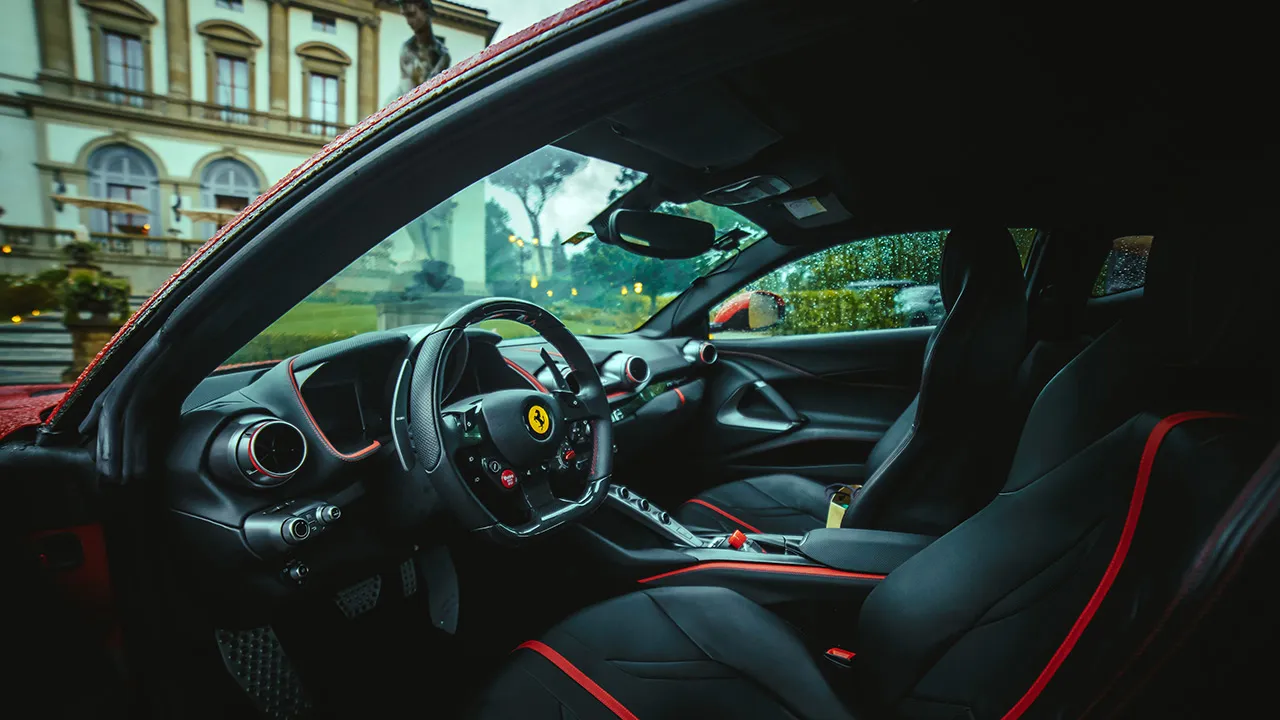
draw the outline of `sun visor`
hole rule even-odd
[[[776,200],[772,207],[778,216],[783,217],[793,225],[800,228],[811,228],[831,225],[849,220],[852,216],[833,192],[819,195],[802,195]]]
[[[679,90],[613,114],[608,119],[615,134],[626,141],[693,169],[718,169],[739,165],[782,138],[778,133],[762,121],[717,83],[708,83]]]

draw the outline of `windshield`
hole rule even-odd
[[[710,251],[692,259],[675,261],[646,258],[606,244],[589,235],[588,223],[611,203],[644,180],[644,173],[548,146],[462,190],[393,233],[323,285],[228,360],[233,363],[279,359],[359,333],[405,326],[437,323],[454,310],[481,298],[500,296],[520,297],[550,309],[572,332],[583,335],[625,333],[636,329],[702,275],[765,234],[732,210],[699,201],[682,205],[664,203],[658,211],[711,221],[720,235],[738,226],[752,233],[733,251]],[[481,325],[510,338],[534,335],[532,329],[510,322],[496,321]]]

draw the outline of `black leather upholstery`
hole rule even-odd
[[[1023,418],[1011,419],[1018,367],[1025,351],[1026,303],[1022,266],[1012,238],[1005,228],[994,227],[958,227],[949,233],[943,246],[941,289],[947,314],[928,342],[920,392],[873,448],[867,460],[868,478],[843,519],[845,526],[937,535],[946,531],[986,503],[999,486],[990,470],[1004,466]],[[822,487],[800,476],[788,476],[785,481],[769,479],[769,494],[777,498],[776,506],[763,505],[750,479],[711,489],[676,510],[676,517],[687,526],[719,530],[739,528],[704,504],[714,505],[765,533],[797,533],[825,525],[825,493],[820,513],[812,511]],[[1038,392],[1039,386],[1022,391]]]
[[[550,631],[542,641],[640,718],[848,718],[852,717],[825,680],[812,653],[808,651],[794,632],[774,615],[736,593],[719,587],[658,588],[623,596],[582,611]],[[530,649],[517,649],[474,715],[480,718],[611,718],[618,717],[544,656]]]
[[[1064,718],[1107,713],[1126,701],[1141,678],[1160,672],[1162,654],[1178,650],[1177,631],[1222,618],[1241,590],[1230,581],[1260,538],[1280,539],[1269,527],[1280,512],[1280,459],[1274,414],[1273,357],[1248,342],[1269,310],[1267,284],[1218,285],[1219,301],[1234,312],[1211,323],[1163,316],[1183,300],[1166,301],[1163,287],[1141,316],[1118,324],[1057,374],[1033,406],[1004,487],[988,505],[892,571],[867,598],[857,617],[857,656],[851,673],[827,687],[798,642],[780,623],[735,594],[701,588],[670,588],[656,600],[652,594],[628,596],[588,610],[549,633],[547,642],[588,665],[583,670],[642,717],[824,717],[839,709],[831,702],[833,686],[858,717],[941,718]],[[517,656],[488,700],[508,703],[518,689],[536,696],[547,711],[517,713],[524,717],[590,716],[602,707],[596,698],[572,696],[547,678],[538,685],[514,676],[532,660]],[[620,669],[603,658],[690,661],[710,656],[733,668],[723,689],[702,663],[662,668],[662,679],[641,690],[646,663]],[[1232,657],[1233,636],[1202,640],[1200,665],[1247,666],[1256,659]],[[1163,685],[1167,692],[1194,691],[1195,672]],[[817,704],[802,708],[787,694],[794,686]],[[653,622],[644,602],[656,604],[672,622]],[[694,692],[688,673],[707,673]],[[1261,267],[1274,268],[1275,247],[1270,249]],[[1243,617],[1234,626],[1243,630],[1257,620]],[[633,618],[640,618],[645,634],[632,630]],[[1127,711],[1143,717],[1143,705],[1130,705]],[[746,645],[734,644],[730,637],[750,637]]]
[[[710,489],[677,509],[674,516],[685,525],[698,530],[732,532],[736,530],[793,535],[802,535],[808,531],[825,525],[829,504],[824,485],[798,475],[778,474],[753,478],[721,485]],[[714,509],[701,503],[711,504]]]

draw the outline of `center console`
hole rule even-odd
[[[719,532],[683,526],[666,511],[626,486],[614,485],[603,508],[579,528],[586,537],[586,546],[600,558],[604,570],[621,580],[645,587],[680,585],[711,585],[731,588],[764,605],[793,601],[836,600],[859,603],[887,574],[934,541],[935,537],[864,529],[816,529],[802,536]]]

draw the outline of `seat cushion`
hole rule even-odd
[[[711,488],[677,508],[674,514],[677,520],[695,531],[730,532],[741,530],[748,532],[802,535],[810,530],[825,526],[829,505],[824,484],[797,475],[777,474],[737,481]]]
[[[814,658],[789,626],[757,604],[730,590],[708,587],[659,588],[622,596],[583,610],[550,630],[541,640],[518,647],[481,700],[474,716],[484,718],[669,718],[851,718],[849,712],[828,685]]]

